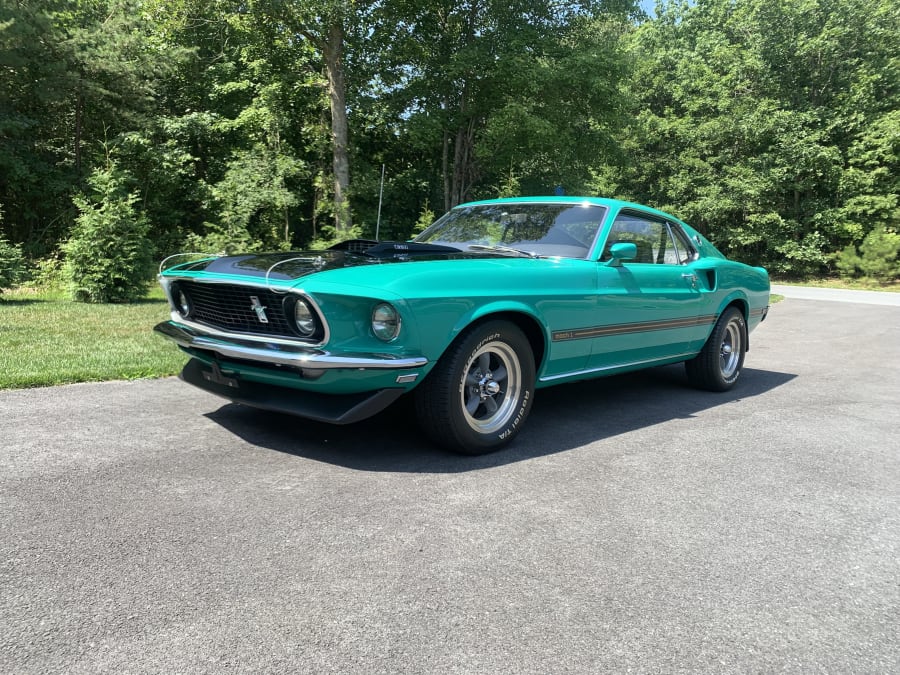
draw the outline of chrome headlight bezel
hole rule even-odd
[[[176,282],[170,287],[169,292],[171,306],[178,315],[185,319],[189,319],[193,312],[193,306],[190,297],[181,286]]]
[[[316,313],[307,301],[301,297],[292,298],[292,305],[290,315],[292,323],[292,327],[301,338],[310,339],[314,337],[319,329],[319,322]]]
[[[374,336],[378,339],[384,342],[390,342],[397,339],[400,333],[402,325],[402,320],[399,312],[392,304],[385,302],[380,302],[373,308],[371,316],[371,325]]]

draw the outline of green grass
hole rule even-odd
[[[0,297],[0,389],[30,387],[79,382],[160,377],[177,374],[187,359],[172,343],[154,334],[152,329],[155,324],[168,318],[170,312],[159,288],[151,291],[146,300],[128,305],[93,305],[73,302],[57,291],[22,289],[4,292]]]

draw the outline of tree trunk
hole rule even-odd
[[[82,133],[84,110],[84,99],[82,87],[82,79],[79,77],[75,103],[74,141],[73,148],[76,169],[80,177],[82,158],[82,152],[81,148],[82,142]]]
[[[474,140],[476,120],[472,118],[467,120],[456,130],[451,189],[451,208],[469,200],[469,190],[474,181],[476,174],[474,147]]]
[[[449,152],[450,140],[448,131],[444,130],[442,141],[442,178],[444,198],[444,212],[449,211],[451,207],[451,189],[449,171]]]
[[[338,235],[347,233],[352,226],[349,199],[349,185],[348,128],[346,104],[346,88],[342,58],[343,54],[344,32],[342,21],[336,18],[329,28],[323,47],[330,102],[333,149],[334,196],[335,214],[335,228]]]

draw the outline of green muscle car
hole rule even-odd
[[[523,427],[538,390],[553,385],[683,361],[689,382],[702,388],[723,392],[737,383],[749,344],[749,333],[767,316],[770,284],[766,270],[727,260],[706,238],[680,220],[649,207],[608,199],[581,197],[543,197],[483,201],[459,205],[410,242],[349,241],[322,251],[208,257],[165,268],[159,276],[172,308],[171,319],[154,328],[191,356],[181,376],[187,382],[236,402],[336,424],[350,423],[375,415],[407,392],[412,394],[423,431],[437,443],[459,452],[477,454],[493,451],[512,440]]]

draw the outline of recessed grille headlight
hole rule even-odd
[[[187,318],[189,317],[192,311],[192,306],[190,300],[184,291],[179,286],[175,286],[172,294],[175,301],[175,309],[182,317]]]
[[[310,337],[316,332],[316,322],[314,314],[307,303],[303,300],[298,298],[294,304],[294,320],[298,333],[304,337]]]
[[[374,308],[372,316],[372,327],[374,335],[379,339],[387,342],[396,338],[400,332],[401,320],[398,312],[392,305],[385,303],[381,303]]]

